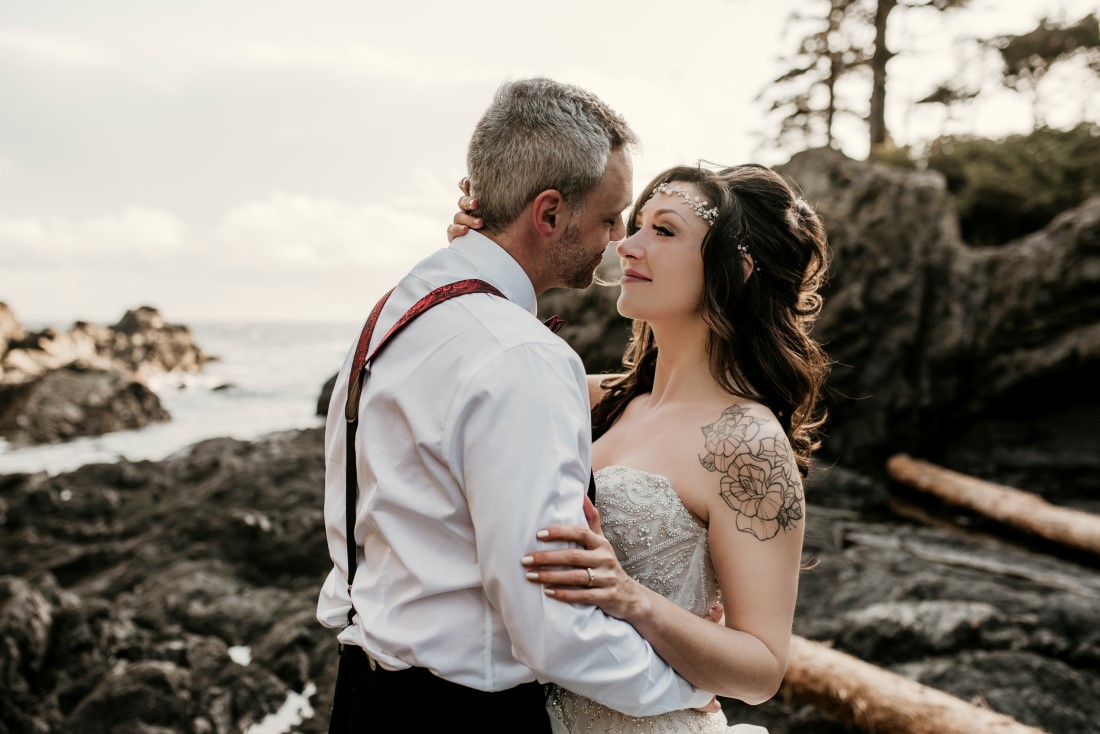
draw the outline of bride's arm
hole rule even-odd
[[[739,461],[730,462],[725,473],[716,471],[710,508],[709,543],[726,610],[726,627],[708,622],[638,583],[624,573],[606,539],[582,527],[551,527],[540,540],[572,540],[582,548],[530,554],[531,581],[547,584],[547,593],[560,601],[598,604],[608,613],[630,622],[680,675],[697,687],[753,704],[767,700],[777,691],[786,670],[801,556],[804,506],[800,480],[787,441],[775,424],[752,441],[751,451],[738,454]],[[573,570],[541,570],[549,566],[572,566]],[[592,569],[593,585],[587,588],[588,569]],[[760,485],[761,471],[769,482]]]

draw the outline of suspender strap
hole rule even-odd
[[[474,293],[486,293],[503,298],[507,297],[488,282],[477,279],[466,279],[437,288],[415,303],[387,332],[368,356],[368,350],[378,318],[392,291],[387,292],[374,307],[360,335],[350,373],[345,415],[347,424],[345,478],[346,490],[345,523],[348,570],[347,583],[349,602],[356,569],[358,548],[355,542],[354,531],[358,492],[356,451],[355,447],[360,404],[367,366],[373,363],[385,346],[409,323],[432,307],[456,297]],[[556,334],[564,322],[555,315],[544,323]],[[595,502],[594,476],[590,475],[588,495]],[[347,622],[351,626],[355,612],[353,603],[349,608]]]
[[[486,293],[503,298],[507,298],[499,290],[487,282],[476,279],[466,279],[437,288],[414,304],[388,331],[369,355],[367,353],[378,318],[392,291],[386,293],[373,309],[361,333],[351,368],[345,414],[347,425],[346,448],[346,489],[345,524],[348,568],[347,582],[349,597],[357,567],[357,547],[354,536],[355,514],[358,492],[355,442],[358,422],[359,408],[367,365],[371,364],[391,339],[413,320],[431,308],[452,298],[473,293]],[[352,624],[355,608],[351,605],[348,612],[348,626]]]

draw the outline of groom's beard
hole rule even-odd
[[[586,248],[581,240],[578,221],[573,221],[567,226],[558,245],[554,248],[551,263],[554,269],[561,277],[566,287],[576,289],[586,288],[593,283],[595,270],[603,260],[603,250],[594,254]]]

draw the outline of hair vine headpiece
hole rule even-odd
[[[679,195],[687,205],[693,208],[696,214],[711,226],[714,222],[719,212],[718,206],[707,209],[707,202],[697,196],[693,196],[687,189],[679,185],[665,182],[655,186],[649,198],[659,192],[668,195]]]

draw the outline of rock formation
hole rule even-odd
[[[322,429],[272,435],[254,444],[219,438],[196,445],[188,454],[165,461],[92,465],[61,476],[11,475],[0,480],[0,732],[79,731],[85,734],[127,731],[238,732],[246,729],[312,683],[314,716],[297,728],[304,733],[324,732],[336,667],[335,633],[321,629],[314,617],[316,594],[330,566],[317,487],[323,486]],[[1096,568],[950,528],[918,526],[889,514],[887,485],[883,482],[836,467],[810,482],[806,554],[813,567],[803,573],[795,630],[803,636],[831,643],[840,649],[1052,732],[1086,734],[1100,718],[1100,633],[1094,624],[1100,577]],[[760,708],[726,702],[732,720],[766,724],[773,734],[855,734],[855,730],[781,695]],[[234,662],[230,649],[250,647],[251,663]]]
[[[144,383],[151,376],[168,371],[199,372],[208,357],[194,343],[187,327],[167,323],[155,308],[143,307],[129,312],[112,328],[78,321],[69,331],[46,330],[28,334],[5,304],[0,303],[0,435],[17,445],[62,441],[77,437],[139,427],[168,418],[157,397]]]
[[[53,369],[75,363],[85,366],[118,371],[143,382],[153,375],[165,372],[198,372],[209,358],[194,342],[189,330],[184,326],[167,323],[156,309],[147,306],[129,311],[111,328],[79,321],[68,332],[49,329],[29,334],[21,327],[8,307],[0,303],[0,383],[9,384],[27,382]]]
[[[888,454],[903,451],[990,479],[1057,496],[1078,494],[1100,468],[1100,432],[1091,426],[1100,403],[1091,385],[1100,357],[1100,198],[1065,213],[1039,232],[1003,246],[975,249],[961,241],[952,205],[941,174],[853,161],[830,149],[800,153],[779,170],[794,179],[825,222],[833,255],[824,308],[815,332],[835,362],[827,390],[828,423],[822,458],[878,472]],[[571,321],[562,332],[593,372],[615,365],[625,345],[626,322],[612,310],[618,290],[595,286],[583,292],[558,291],[547,295],[539,307],[544,316],[555,310]]]
[[[62,442],[79,436],[96,435],[126,429],[142,428],[152,422],[168,420],[169,414],[162,408],[159,398],[144,384],[130,379],[119,372],[68,365],[51,371],[28,383],[0,387],[0,435],[16,446]]]
[[[900,450],[932,457],[943,454],[961,461],[968,452],[978,464],[961,467],[985,475],[1011,473],[1012,466],[997,466],[960,445],[975,426],[987,425],[989,417],[1052,424],[1084,403],[1096,409],[1096,391],[1086,391],[1100,358],[1100,198],[1058,217],[1041,231],[998,247],[974,249],[961,242],[952,205],[941,175],[851,161],[835,151],[817,150],[795,156],[781,171],[794,179],[823,218],[834,254],[824,309],[816,332],[837,364],[830,378],[830,421],[825,451],[847,462],[880,461],[885,452]],[[1061,456],[1076,464],[1069,472],[1097,467],[1097,432],[1079,436],[1074,425],[1062,434]],[[1085,438],[1081,454],[1067,458],[1065,446]],[[1011,449],[1026,449],[1017,435],[1010,438]]]
[[[316,415],[321,416],[326,416],[327,414],[332,395],[338,375],[335,374],[324,383],[318,399],[316,410]]]

